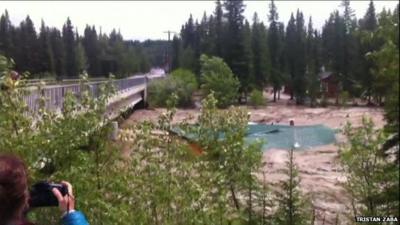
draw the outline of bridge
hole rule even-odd
[[[147,90],[148,82],[152,80],[164,77],[164,73],[160,73],[159,71],[151,71],[149,74],[137,75],[123,79],[119,79],[112,81],[117,93],[108,100],[107,105],[106,116],[110,119],[114,119],[118,117],[121,112],[142,102],[147,103]],[[39,100],[43,95],[45,98],[45,107],[50,110],[53,110],[57,112],[61,112],[66,94],[70,92],[77,96],[81,93],[81,86],[79,83],[72,84],[47,85],[40,92],[37,88],[31,88],[30,94],[24,97],[24,99],[30,110],[35,111],[39,109]],[[100,86],[108,81],[91,81],[88,83],[91,95],[96,98],[100,96]]]

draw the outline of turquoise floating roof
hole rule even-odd
[[[257,140],[261,141],[264,143],[262,148],[264,151],[272,148],[283,149],[291,149],[296,145],[296,149],[303,150],[318,146],[330,144],[335,142],[335,131],[332,129],[323,125],[298,126],[278,125],[256,124],[249,124],[245,139],[246,143],[251,143]],[[174,128],[173,131],[188,139],[195,140],[197,139],[196,135],[192,133],[184,133],[180,128]],[[220,134],[220,138],[224,138],[224,134]]]
[[[248,132],[246,137],[246,141],[249,142],[255,141],[257,139],[263,141],[263,150],[267,150],[272,148],[285,149],[292,149],[296,142],[299,146],[298,149],[308,149],[317,146],[325,145],[333,143],[336,141],[335,136],[335,132],[330,128],[323,125],[299,126],[276,125],[256,124],[249,124],[248,127]]]

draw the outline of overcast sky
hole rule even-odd
[[[121,32],[125,39],[143,40],[148,39],[167,39],[167,34],[162,32],[169,30],[179,32],[182,24],[186,22],[191,12],[195,19],[201,20],[204,11],[209,15],[215,10],[215,1],[135,1],[131,2],[125,1],[27,1],[1,1],[0,6],[0,12],[8,10],[11,20],[14,25],[18,24],[29,14],[34,23],[37,30],[39,29],[42,18],[48,26],[61,28],[69,15],[73,25],[78,28],[78,31],[81,35],[86,24],[96,25],[98,32],[101,26],[102,31],[109,33],[113,28],[120,29]],[[291,12],[295,12],[298,8],[303,11],[307,24],[310,14],[314,22],[314,27],[320,28],[333,10],[338,9],[342,12],[342,8],[339,7],[341,1],[276,1],[279,15],[279,20],[286,24],[290,17]],[[261,20],[266,23],[269,1],[245,1],[246,8],[245,13],[246,18],[251,22],[254,12],[257,12]],[[351,6],[355,11],[357,18],[363,17],[370,1],[351,1]],[[374,1],[377,13],[381,11],[383,7],[394,9],[398,1]]]

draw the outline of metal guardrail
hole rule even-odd
[[[43,94],[46,100],[45,105],[46,108],[52,110],[63,109],[64,98],[67,93],[71,92],[77,96],[78,96],[81,91],[81,87],[80,84],[68,84],[66,85],[53,85],[47,86],[42,89],[42,93],[39,93],[39,89],[31,90],[30,94],[24,97],[24,99],[28,106],[31,111],[36,111],[40,108],[38,103],[41,96]],[[138,75],[131,77],[112,81],[116,89],[117,95],[135,86],[140,85],[147,84],[148,80],[160,77],[160,75],[150,75],[147,74],[143,75]],[[100,81],[96,82],[88,82],[90,90],[93,97],[97,98],[100,94],[100,85],[108,81]]]

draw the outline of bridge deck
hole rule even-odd
[[[111,119],[116,119],[122,110],[126,110],[126,108],[132,107],[142,101],[147,101],[147,84],[149,80],[160,78],[165,75],[153,74],[146,74],[144,75],[138,75],[123,79],[112,81],[117,91],[116,95],[115,95],[108,100],[108,105],[106,115]],[[72,92],[75,96],[79,96],[81,89],[80,84],[69,84],[65,85],[51,85],[43,87],[42,93],[38,93],[40,91],[29,86],[30,94],[24,97],[25,101],[31,111],[37,111],[39,107],[38,101],[43,94],[46,99],[45,107],[51,110],[57,111],[61,111],[64,102],[64,98],[67,92]],[[98,82],[89,82],[90,92],[94,97],[98,97],[100,93],[99,94],[100,86],[106,81],[100,81]]]

